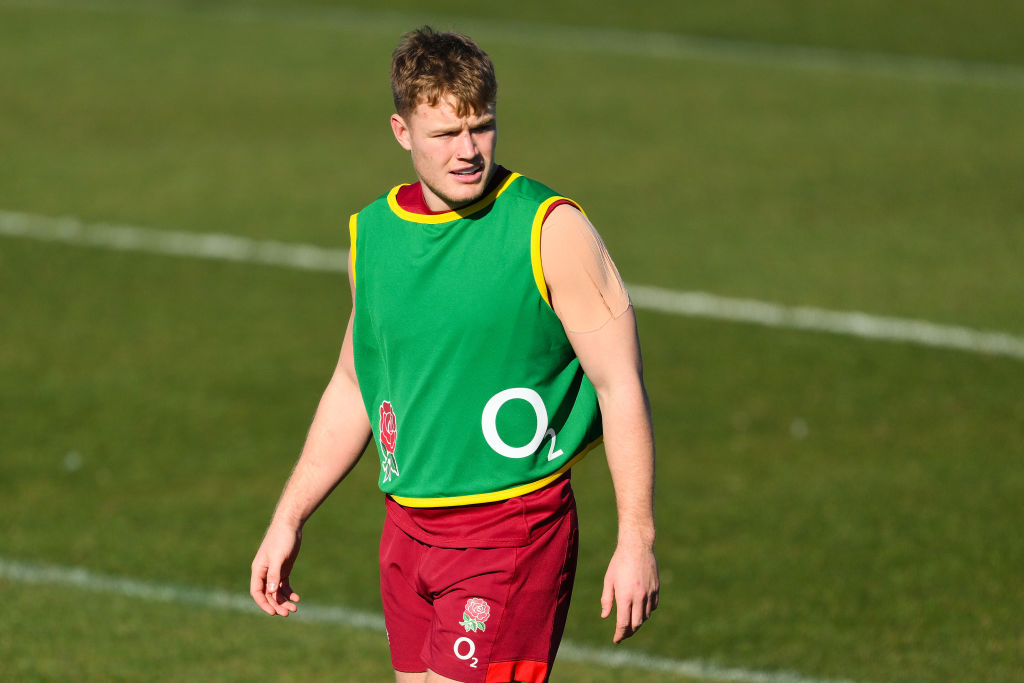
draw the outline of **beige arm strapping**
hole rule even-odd
[[[552,307],[567,331],[577,333],[594,331],[626,312],[630,305],[629,297],[618,271],[597,231],[581,212],[571,205],[560,205],[554,209],[544,222],[541,234],[541,261]]]

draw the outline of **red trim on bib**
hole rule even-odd
[[[395,198],[401,208],[410,212],[425,215],[436,215],[450,212],[451,208],[438,211],[433,211],[427,205],[423,196],[421,182],[400,186]],[[497,166],[491,179],[482,196],[492,191],[506,179],[511,172],[502,166]]]
[[[547,220],[553,210],[557,207],[561,205],[566,204],[578,209],[578,206],[572,201],[568,199],[563,198],[556,201],[549,206],[546,212],[543,220]]]

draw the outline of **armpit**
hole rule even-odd
[[[597,231],[579,211],[570,205],[563,205],[555,208],[544,223],[541,234],[541,261],[552,307],[567,331],[577,333],[593,331],[625,313],[630,305],[629,297],[618,271]]]

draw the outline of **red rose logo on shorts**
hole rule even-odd
[[[480,598],[471,598],[465,603],[463,619],[460,623],[467,632],[472,631],[485,631],[485,622],[490,618],[490,608],[487,602]]]
[[[399,472],[394,454],[397,440],[397,421],[391,403],[383,400],[379,410],[380,414],[378,434],[380,443],[384,451],[381,455],[382,462],[383,482],[390,482],[392,475],[399,476]]]

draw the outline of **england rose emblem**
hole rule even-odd
[[[391,403],[383,400],[379,410],[380,416],[378,434],[380,443],[384,451],[381,455],[382,462],[383,482],[389,482],[392,476],[399,476],[397,461],[394,454],[397,440],[397,421]]]
[[[485,631],[485,622],[490,618],[490,608],[487,602],[480,598],[471,598],[465,603],[463,619],[460,623],[467,632],[474,631]]]
[[[390,401],[383,401],[380,407],[380,420],[379,435],[381,443],[387,452],[394,454],[397,435],[396,419]]]

